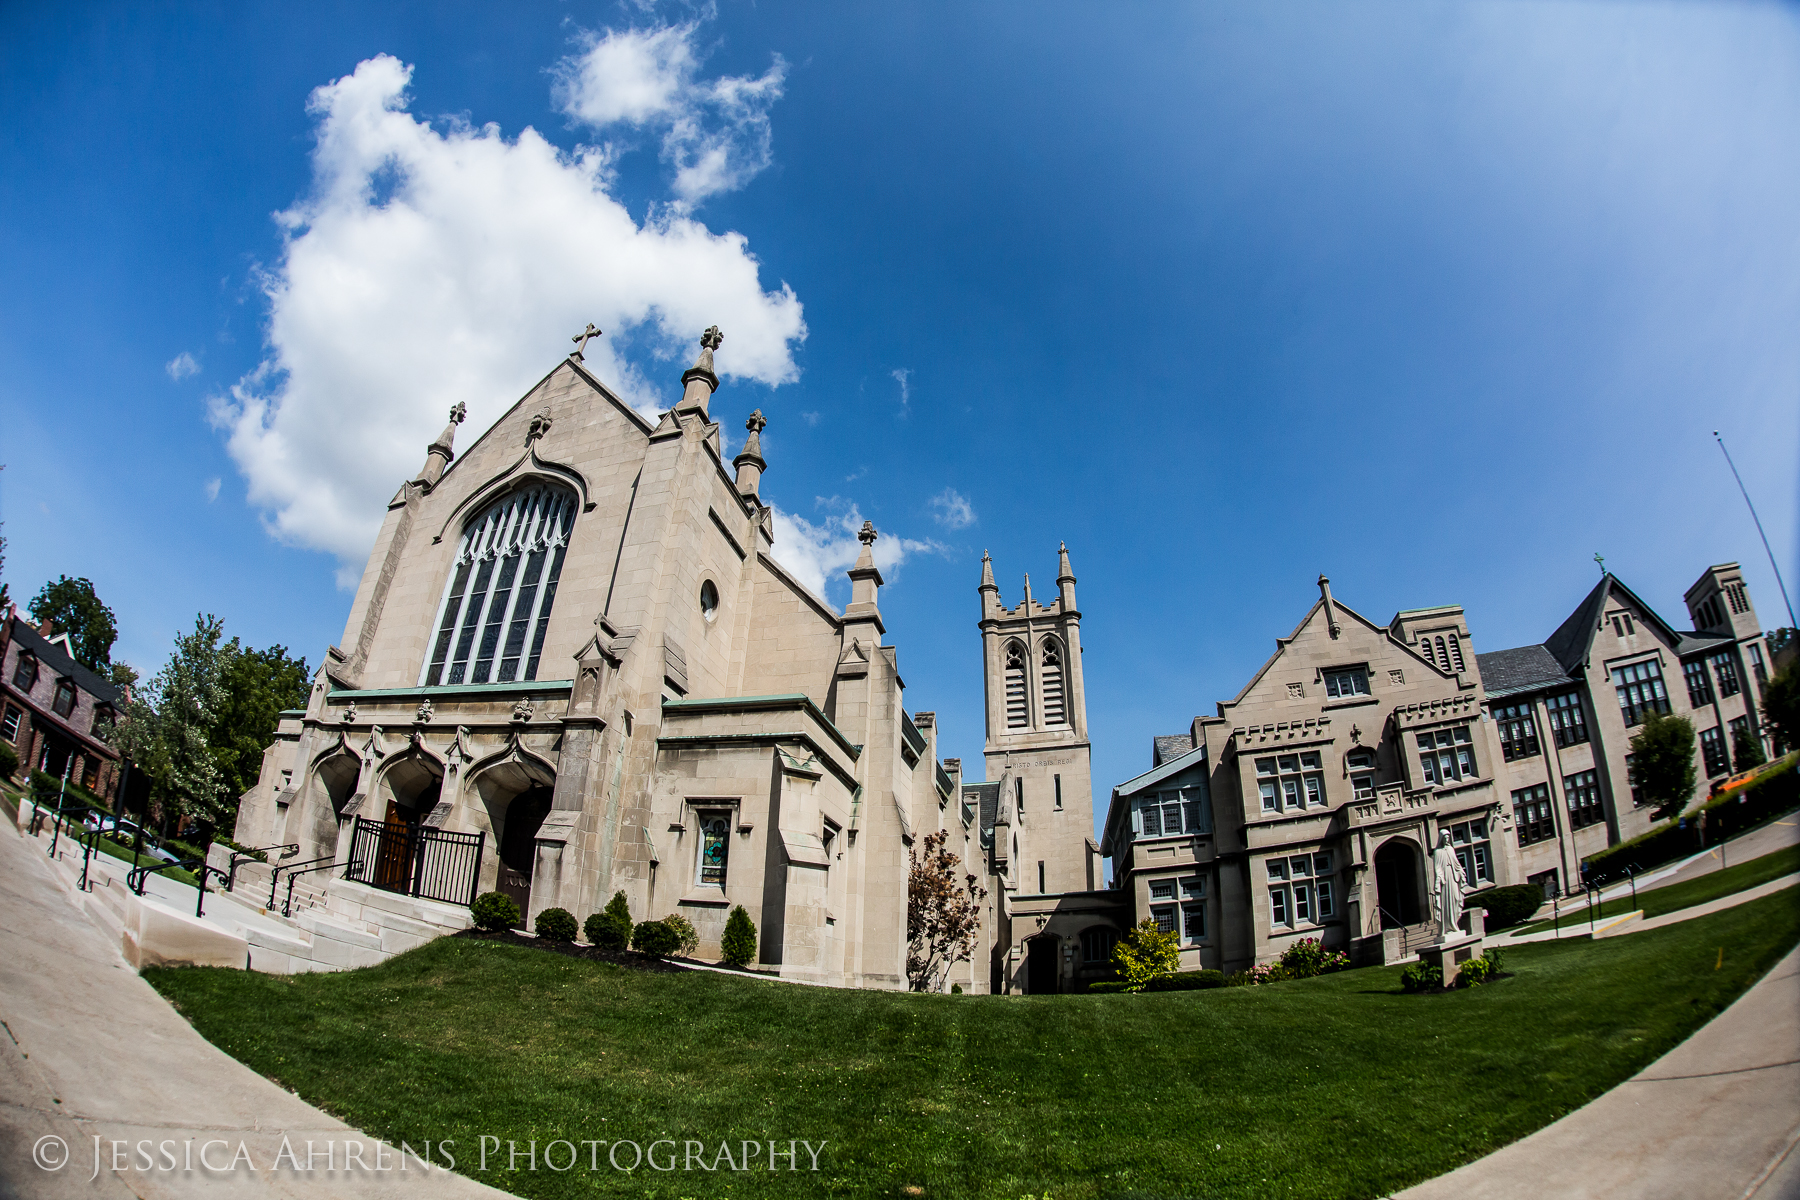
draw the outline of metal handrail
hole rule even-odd
[[[141,865],[133,867],[128,873],[127,886],[136,895],[143,897],[148,876],[164,871],[177,868],[191,871],[196,864],[205,865],[202,859],[191,859],[157,864],[153,866]]]
[[[1408,941],[1409,943],[1408,928],[1397,916],[1378,904],[1377,912],[1394,922],[1394,926],[1401,934],[1401,948],[1402,958],[1409,953]]]
[[[336,857],[332,854],[295,864],[279,864],[271,869],[271,890],[267,908],[273,910],[280,877],[283,871],[291,872],[316,869],[316,864],[330,864]]]
[[[256,857],[260,854],[275,850],[289,851],[289,856],[298,853],[299,845],[295,843],[251,848],[247,850],[233,850],[230,857],[226,879],[226,892],[234,891],[235,871],[243,862],[256,861],[267,863],[267,859]]]
[[[291,919],[291,905],[294,885],[298,875],[323,870],[328,870],[338,864],[328,861],[315,866],[311,866],[300,870],[290,870],[287,877],[288,881],[288,891],[284,900],[282,916]],[[360,860],[352,860],[344,864],[346,868],[360,866]]]

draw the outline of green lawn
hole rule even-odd
[[[1634,905],[1629,889],[1622,898],[1609,900],[1601,905],[1595,917],[1596,921],[1642,909],[1647,919],[1717,899],[1800,871],[1800,846],[1786,848],[1719,871],[1679,883],[1639,891]],[[1588,924],[1587,909],[1566,911],[1561,918],[1562,928],[1567,929]],[[1520,934],[1552,929],[1553,921],[1539,921],[1517,930]]]
[[[217,1045],[321,1107],[390,1142],[452,1139],[461,1170],[521,1196],[728,1196],[1149,1197],[1377,1197],[1448,1170],[1543,1126],[1635,1073],[1726,1006],[1800,939],[1800,909],[1789,892],[1697,920],[1620,939],[1530,945],[1505,951],[1510,977],[1470,991],[1415,997],[1398,991],[1399,968],[1376,968],[1257,988],[1137,995],[1035,997],[920,996],[796,987],[710,973],[654,974],[469,939],[443,939],[373,969],[281,978],[224,969],[147,970],[143,975]],[[599,1172],[569,1171],[506,1172],[504,1150],[479,1173],[476,1152],[481,1134],[518,1141],[698,1139],[713,1156],[721,1140],[825,1140],[819,1172],[613,1172],[601,1147]]]

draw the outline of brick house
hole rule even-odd
[[[19,615],[15,604],[0,621],[0,737],[13,744],[19,754],[19,777],[38,769],[60,778],[67,768],[70,779],[103,797],[113,794],[121,756],[103,740],[104,729],[115,720],[126,701],[125,693],[74,659],[68,634],[53,635],[48,621],[37,627]]]

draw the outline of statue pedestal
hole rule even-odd
[[[1438,967],[1442,973],[1442,985],[1447,988],[1454,986],[1463,964],[1483,954],[1484,932],[1478,931],[1471,933],[1455,932],[1448,938],[1434,945],[1421,949],[1418,953],[1419,960],[1427,965]]]

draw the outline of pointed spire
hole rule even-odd
[[[982,562],[982,576],[978,590],[984,591],[988,590],[999,591],[992,570],[991,561],[988,551],[984,550]]]
[[[740,495],[755,497],[758,493],[760,477],[766,466],[760,450],[760,432],[766,427],[767,421],[758,408],[752,412],[746,423],[748,436],[743,449],[733,461],[737,471],[736,486]]]
[[[1065,612],[1073,612],[1076,607],[1074,586],[1076,582],[1069,559],[1066,543],[1059,542],[1059,574],[1057,580],[1061,608]]]
[[[878,608],[878,590],[884,581],[873,560],[873,546],[879,535],[871,522],[865,521],[857,536],[863,547],[854,567],[847,573],[852,582],[852,600],[844,612],[846,632],[854,623],[873,622],[873,634],[870,638],[870,645],[880,645],[879,639],[884,627]]]
[[[703,415],[707,415],[707,405],[711,395],[717,391],[719,382],[714,366],[713,351],[722,344],[723,338],[717,325],[708,328],[702,335],[700,341],[701,349],[693,366],[683,374],[684,396],[675,409],[679,411],[698,409]]]
[[[428,447],[427,459],[417,479],[428,488],[435,485],[454,458],[453,445],[457,426],[466,419],[466,404],[459,402],[450,409],[446,427]]]
[[[1022,614],[1029,615],[1030,607],[1032,600],[1032,595],[1028,573],[1024,574],[1023,597],[1022,605],[1020,611]]]

